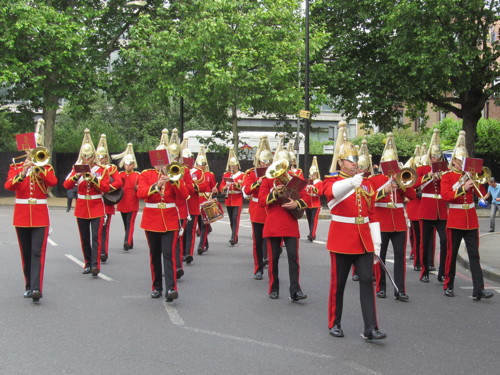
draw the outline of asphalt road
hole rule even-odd
[[[477,302],[471,300],[472,286],[468,272],[459,266],[454,298],[446,298],[434,276],[427,285],[418,281],[418,275],[408,264],[407,281],[408,304],[388,298],[376,301],[380,329],[388,334],[387,340],[368,342],[359,337],[363,330],[357,282],[348,281],[342,326],[347,337],[337,339],[329,335],[327,328],[327,305],[329,285],[329,259],[324,242],[311,243],[300,241],[301,285],[308,298],[299,304],[288,301],[288,277],[286,256],[280,261],[281,291],[278,301],[267,298],[267,273],[262,281],[253,280],[250,225],[247,214],[242,216],[239,245],[229,246],[229,225],[226,219],[213,224],[208,254],[196,257],[178,284],[179,299],[170,304],[150,298],[150,275],[148,251],[143,231],[137,227],[134,250],[122,251],[123,230],[120,216],[114,215],[111,226],[110,256],[99,278],[81,274],[81,254],[75,217],[61,209],[51,209],[52,227],[45,269],[44,297],[38,304],[22,297],[24,289],[18,245],[11,222],[12,207],[0,207],[0,260],[1,264],[0,313],[0,374],[290,374],[498,374],[500,324],[500,285],[487,283],[486,287],[496,292],[493,299]],[[325,240],[328,228],[328,221],[320,221],[317,238]],[[301,220],[301,230],[305,238],[306,220]]]

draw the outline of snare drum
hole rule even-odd
[[[200,204],[200,209],[202,218],[204,223],[207,224],[214,222],[223,218],[224,214],[221,203],[220,203],[215,199],[210,199]]]

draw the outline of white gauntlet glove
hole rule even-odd
[[[349,180],[351,185],[355,188],[361,186],[363,179],[363,174],[361,173],[362,174],[357,174],[351,178]]]
[[[334,198],[338,200],[342,198],[347,194],[354,188],[359,187],[361,184],[363,179],[362,174],[358,174],[353,177],[337,181],[332,186],[332,191]]]
[[[369,225],[371,233],[371,235],[374,247],[375,255],[380,256],[381,244],[381,238],[380,223],[378,222],[370,222]]]

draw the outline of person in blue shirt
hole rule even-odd
[[[492,200],[491,207],[490,224],[490,228],[489,232],[495,232],[495,224],[496,212],[500,210],[500,184],[497,183],[494,177],[491,177],[488,183],[489,185],[487,193],[484,197],[484,200],[488,199],[491,195]]]

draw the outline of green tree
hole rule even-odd
[[[438,0],[402,0],[397,2],[390,0],[319,0],[314,2],[311,17],[316,27],[327,33],[329,38],[320,55],[316,57],[319,71],[324,74],[315,76],[316,84],[325,87],[336,107],[352,117],[358,117],[368,124],[378,125],[381,129],[386,130],[398,125],[403,105],[413,110],[414,115],[421,114],[427,102],[463,119],[463,128],[467,134],[467,148],[473,156],[476,139],[476,128],[486,101],[492,94],[500,92],[500,84],[494,81],[500,74],[498,59],[500,55],[500,41],[490,39],[491,29],[499,19],[499,0],[474,0],[462,1]]]

